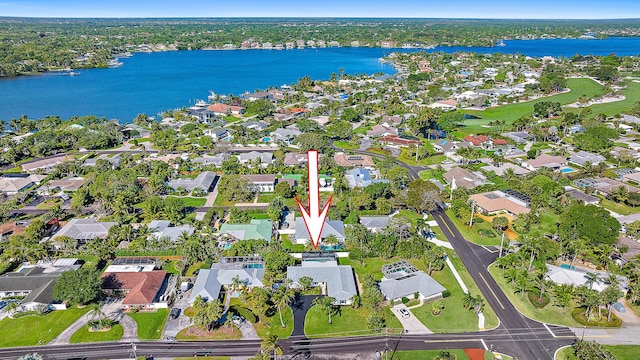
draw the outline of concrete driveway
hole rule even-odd
[[[178,308],[181,310],[178,318],[176,319],[167,318],[162,334],[163,338],[170,337],[174,337],[183,329],[191,325],[190,318],[184,314],[184,310],[189,307],[189,299],[191,290],[182,293],[182,299],[177,299],[174,303],[173,308]]]
[[[403,304],[399,304],[391,308],[392,313],[398,318],[402,325],[405,330],[405,334],[415,334],[413,335],[422,334],[432,334],[433,332],[428,329],[425,325],[421,323],[415,315]],[[398,310],[402,308],[406,309],[410,315],[408,318],[404,318]]]

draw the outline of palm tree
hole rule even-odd
[[[295,296],[293,289],[290,288],[287,283],[281,285],[281,286],[273,295],[272,299],[278,310],[281,324],[282,328],[286,327],[282,317],[282,309],[287,306],[288,306]]]
[[[313,299],[313,305],[317,307],[317,311],[325,312],[328,316],[328,323],[332,325],[332,317],[336,312],[337,310],[333,304],[335,298],[327,296],[321,296]]]
[[[566,307],[570,304],[574,294],[575,290],[574,286],[569,284],[559,284],[554,289],[554,293],[559,305],[563,308],[563,313],[566,313]]]
[[[600,297],[597,291],[590,289],[586,287],[580,287],[580,301],[581,305],[585,307],[585,314],[587,317],[587,322],[591,321],[593,307],[598,306],[600,302]]]
[[[92,303],[89,310],[89,315],[91,320],[98,319],[98,326],[101,330],[102,328],[102,321],[106,315],[101,311],[102,303]]]
[[[273,351],[273,356],[274,360],[277,360],[278,356],[283,355],[283,350],[277,343],[278,339],[279,339],[278,335],[274,334],[268,334],[266,338],[261,342],[261,349],[262,353],[266,355]]]
[[[599,274],[595,273],[588,272],[585,274],[586,282],[586,283],[589,289],[592,289],[594,283],[596,283],[599,279]]]

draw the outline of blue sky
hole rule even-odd
[[[452,1],[434,0],[401,0],[397,1],[367,0],[244,0],[240,1],[200,0],[102,0],[0,0],[0,16],[49,17],[403,17],[426,18],[493,18],[584,19],[623,18],[640,18],[640,0],[539,0],[535,1],[511,0],[456,0]]]

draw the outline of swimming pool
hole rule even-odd
[[[270,142],[271,140],[271,138],[269,137],[264,137],[262,140],[262,142]]]
[[[575,270],[575,266],[571,266],[567,264],[561,264],[560,267],[565,269],[574,270]]]
[[[561,169],[560,170],[561,173],[566,173],[575,172],[574,168],[566,167]]]

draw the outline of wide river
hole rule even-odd
[[[139,112],[154,115],[161,111],[191,105],[198,99],[206,99],[210,90],[221,94],[238,93],[291,83],[306,75],[314,79],[328,79],[332,72],[338,73],[342,69],[349,74],[373,73],[380,72],[391,74],[395,70],[389,65],[381,63],[377,60],[393,51],[418,51],[402,49],[359,48],[327,48],[323,49],[285,50],[181,51],[157,53],[136,53],[132,58],[120,59],[125,65],[112,69],[82,69],[77,77],[48,74],[0,79],[0,119],[8,120],[24,115],[34,118],[55,115],[65,118],[75,115],[95,115],[118,119],[122,122],[130,122]],[[613,53],[620,55],[640,55],[640,38],[610,38],[603,40],[581,40],[573,39],[514,41],[505,41],[506,46],[489,48],[457,47],[446,47],[429,50],[452,52],[461,51],[491,53],[517,53],[537,57],[549,55],[569,57],[578,53],[583,54],[606,55]]]

